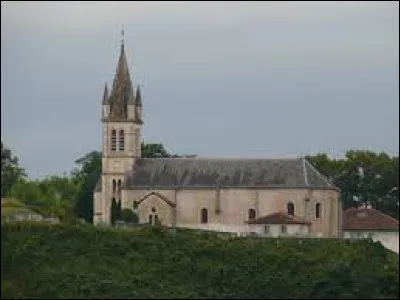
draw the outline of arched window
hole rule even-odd
[[[293,216],[294,216],[294,204],[291,202],[290,201],[287,205],[287,214]]]
[[[201,209],[201,223],[208,223],[208,212],[206,208],[202,208],[204,209]]]
[[[116,181],[114,178],[112,181],[112,192],[115,193],[116,193],[117,185]]]
[[[248,210],[248,219],[251,220],[255,220],[256,216],[256,212],[255,210],[251,208],[251,209]]]
[[[321,204],[319,203],[317,203],[315,207],[315,217],[317,218],[321,218]]]
[[[119,135],[119,151],[124,151],[125,145],[124,134],[124,130],[120,130]]]
[[[111,151],[116,151],[116,139],[117,139],[116,135],[116,131],[113,129],[111,133]]]

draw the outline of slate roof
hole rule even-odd
[[[288,213],[282,212],[277,212],[272,214],[271,214],[257,218],[256,220],[248,221],[246,222],[249,224],[294,224],[309,225],[312,223],[300,217],[286,214]]]
[[[349,208],[343,212],[343,230],[360,230],[369,231],[382,230],[399,231],[399,221],[392,217],[387,215],[382,212],[372,208]]]
[[[231,159],[197,158],[141,158],[136,160],[132,170],[127,173],[125,177],[125,189],[160,188],[164,189],[173,188],[196,188],[225,187],[250,187],[293,188],[321,188],[338,189],[321,174],[304,158],[286,159]]]

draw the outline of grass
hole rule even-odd
[[[236,238],[222,239],[211,233],[200,234],[185,230],[168,232],[161,228],[144,228],[133,230],[100,229],[87,225],[61,225],[22,222],[2,224],[1,267],[1,298],[60,298],[106,299],[197,298],[276,299],[280,298],[305,299],[338,299],[342,298],[363,299],[399,299],[399,275],[398,258],[379,244],[368,241],[355,241],[328,239],[274,239]]]

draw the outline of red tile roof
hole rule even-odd
[[[371,208],[349,208],[343,212],[343,230],[366,230],[364,231],[373,230],[388,230],[399,231],[399,221],[375,209]]]
[[[282,212],[278,212],[276,213],[275,213],[260,217],[255,220],[248,221],[245,223],[252,224],[298,224],[309,225],[312,223],[300,217],[286,214],[288,213]]]

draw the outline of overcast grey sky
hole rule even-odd
[[[89,151],[101,149],[101,101],[104,83],[112,81],[119,53],[121,26],[125,26],[125,44],[133,82],[142,84],[144,115],[143,137],[146,142],[162,142],[169,151],[182,154],[190,153],[211,157],[284,157],[326,152],[333,156],[339,156],[349,149],[368,149],[399,154],[399,2],[105,2],[13,2],[1,1],[1,138],[20,158],[30,177],[69,172],[74,166],[74,160]]]

